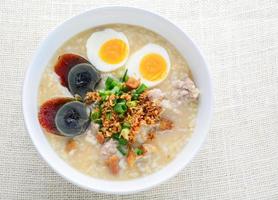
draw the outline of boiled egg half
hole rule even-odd
[[[129,53],[129,45],[128,40],[124,33],[116,31],[112,29],[106,29],[102,31],[95,32],[91,35],[87,41],[86,46],[87,52],[87,56],[89,60],[99,71],[106,72],[112,71],[122,66],[126,63]]]
[[[169,73],[171,65],[169,56],[166,50],[162,47],[156,44],[150,43],[149,43],[133,54],[128,61],[126,65],[128,71],[128,75],[140,79],[141,82],[145,84],[149,87],[152,87],[157,85],[167,78],[166,77]]]

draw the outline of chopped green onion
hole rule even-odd
[[[132,100],[138,100],[141,93],[142,94],[147,88],[148,87],[144,84],[141,84],[136,90],[132,92]]]
[[[124,74],[122,78],[121,79],[122,82],[126,82],[128,80],[128,76],[127,73],[128,69],[126,69]]]
[[[106,99],[111,93],[110,91],[103,90],[99,90],[99,94],[101,97],[104,102]]]
[[[102,119],[97,119],[95,120],[93,121],[101,126],[102,126]]]
[[[123,122],[122,126],[123,130],[125,128],[130,128],[131,126],[132,125],[128,122]]]
[[[122,138],[120,134],[118,133],[115,134],[114,135],[113,133],[112,138],[119,142],[120,145],[126,145],[128,142],[126,139]]]
[[[116,92],[115,94],[119,96],[121,96],[123,93],[123,91],[119,90],[121,91]]]
[[[123,128],[121,131],[120,135],[125,139],[128,140],[128,138],[130,130],[129,128]]]
[[[122,119],[125,117],[124,113],[120,113],[122,114],[118,114],[118,116],[121,120]]]
[[[111,93],[115,94],[119,94],[120,90],[120,87],[119,86],[115,86],[111,91]]]
[[[106,119],[110,120],[112,116],[112,113],[111,112],[107,112],[106,115]]]
[[[94,121],[100,118],[101,114],[101,112],[99,111],[94,111],[96,112],[92,112],[90,117],[92,121]]]
[[[123,85],[121,89],[122,92],[128,92],[130,89],[127,87]]]
[[[118,144],[125,145],[129,142],[127,140],[121,137],[122,138],[119,138],[118,142],[120,143]]]
[[[127,107],[125,103],[126,102],[119,102],[121,103],[117,103],[114,107],[114,111],[120,114],[122,114],[126,112],[127,111]]]
[[[112,138],[118,141],[119,137],[120,139],[120,134],[118,133],[116,133],[112,135]]]
[[[128,141],[121,137],[119,133],[115,133],[117,134],[113,134],[112,137],[114,140],[118,141],[118,145],[117,148],[121,154],[122,153],[124,156],[127,155],[128,149],[126,145],[127,145]]]
[[[141,94],[133,93],[132,96],[132,100],[138,100],[140,95]]]
[[[142,149],[136,148],[135,147],[134,151],[137,156],[138,154],[138,156],[143,154],[144,153]]]
[[[135,91],[135,93],[140,94],[144,92],[147,88],[147,87],[145,84],[141,84]]]
[[[125,156],[128,154],[128,147],[127,149],[126,145],[118,145],[117,148],[120,153]]]
[[[110,77],[107,77],[106,81],[105,82],[105,86],[107,90],[112,90],[114,87],[119,85],[120,83],[116,80]]]
[[[126,101],[125,99],[124,99],[117,99],[117,103],[124,103],[125,105]]]
[[[129,107],[133,107],[137,106],[137,101],[129,101],[125,104]]]

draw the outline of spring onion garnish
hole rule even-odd
[[[137,105],[137,101],[133,100],[135,101],[129,101],[125,104],[130,108],[138,106]]]
[[[135,147],[134,152],[135,154],[139,156],[140,155],[142,155],[144,153],[142,149],[136,148]]]
[[[121,103],[117,103],[114,107],[114,111],[120,114],[124,114],[127,110],[127,106],[126,106],[125,102],[119,102]]]
[[[120,78],[121,82],[126,82],[128,80],[128,76],[127,73],[128,69],[126,69],[124,74],[122,78],[121,79]]]
[[[148,87],[144,84],[141,84],[135,91],[136,94],[140,94],[144,92],[147,88]]]
[[[107,77],[106,81],[105,82],[105,86],[106,90],[112,90],[115,86],[119,86],[120,84],[120,82],[110,77]]]

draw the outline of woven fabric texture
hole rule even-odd
[[[0,76],[0,103],[0,199],[6,200],[23,199],[33,200],[38,199],[99,199],[103,200],[116,199],[131,199],[135,200],[160,199],[200,199],[204,200],[211,199],[232,200],[230,199],[260,200],[267,199],[271,200],[278,199],[278,0],[272,0],[169,0],[144,0],[140,1],[130,0],[80,0],[76,1],[54,0],[50,1],[8,0],[0,0]],[[187,32],[198,45],[203,52],[210,66],[213,78],[214,88],[214,118],[206,142],[199,153],[187,167],[175,177],[163,184],[148,191],[133,195],[121,196],[100,194],[87,191],[69,183],[58,175],[41,159],[32,143],[24,126],[21,102],[22,86],[25,72],[36,49],[44,37],[60,23],[73,16],[91,8],[106,5],[126,5],[139,7],[155,11],[171,20]]]

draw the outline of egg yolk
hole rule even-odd
[[[142,58],[139,68],[140,73],[144,79],[151,81],[155,81],[163,79],[165,77],[167,70],[167,64],[165,60],[161,55],[154,53],[146,55]]]
[[[128,48],[126,43],[122,40],[118,39],[113,39],[106,41],[101,47],[99,53],[100,58],[105,62],[109,64],[117,64],[123,61],[126,57],[128,52]]]

